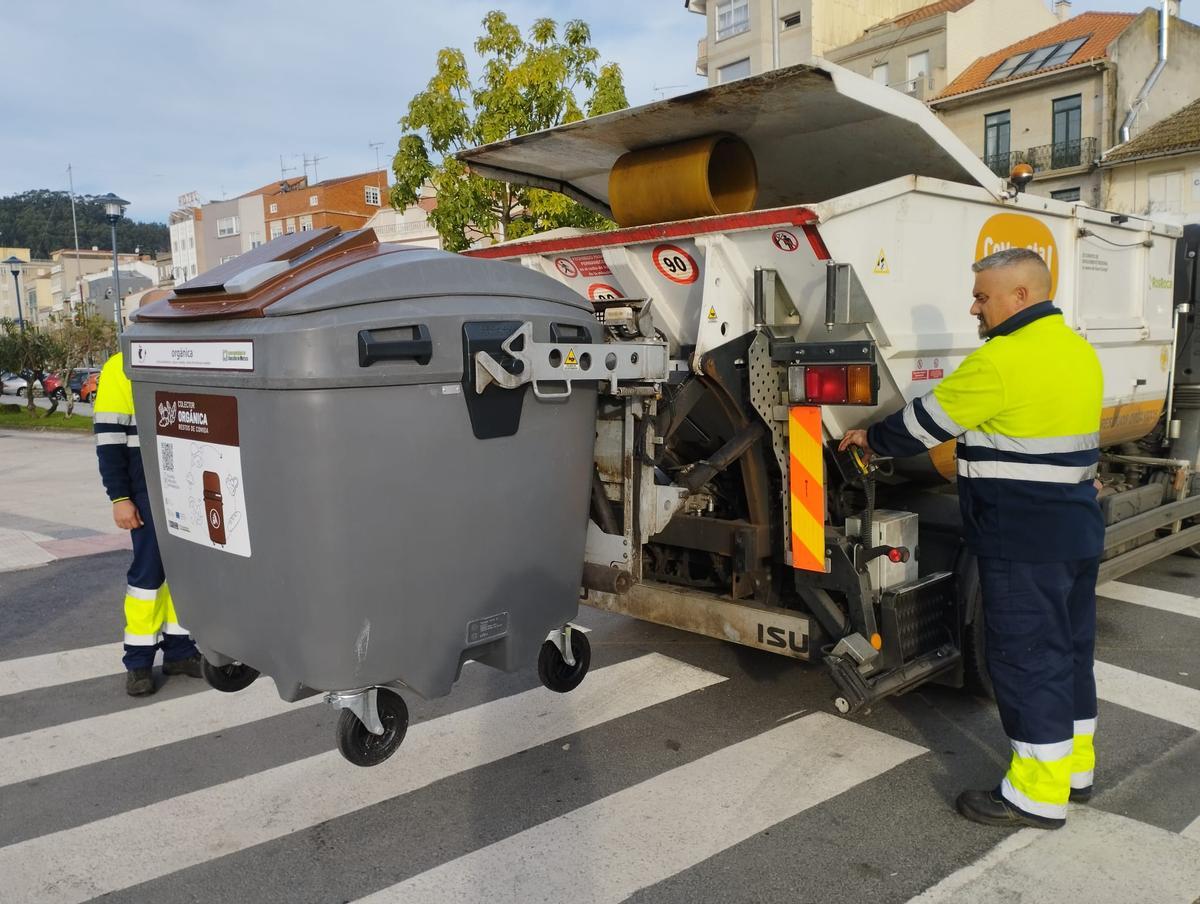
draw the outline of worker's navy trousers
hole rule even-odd
[[[123,662],[127,670],[150,668],[153,664],[156,651],[161,645],[165,662],[180,660],[196,654],[197,650],[186,629],[178,623],[165,575],[153,524],[149,495],[145,491],[135,494],[132,499],[143,520],[143,526],[132,530],[133,560],[128,571],[124,607],[126,619]]]
[[[1099,560],[1094,558],[1064,562],[1042,563],[982,557],[978,559],[986,629],[985,654],[1003,725],[1012,745],[1012,759],[1000,790],[1008,802],[1026,812],[1051,819],[1065,818],[1069,789],[1091,787],[1094,768],[1093,737],[1097,712],[1096,690],[1093,667],[1095,636],[1095,590]]]

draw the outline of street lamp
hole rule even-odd
[[[96,199],[103,203],[106,218],[110,226],[113,263],[114,293],[115,297],[114,310],[114,319],[117,332],[120,333],[122,329],[121,314],[121,298],[119,286],[119,270],[116,233],[116,225],[120,221],[129,202],[111,193]]]
[[[19,282],[19,275],[23,261],[14,254],[4,261],[9,267],[13,277],[16,295],[19,328],[23,333],[25,329],[23,318]]]

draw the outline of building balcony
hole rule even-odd
[[[923,101],[933,94],[933,79],[926,76],[920,76],[903,82],[891,84],[888,86],[899,92]]]
[[[1055,171],[1095,165],[1099,155],[1097,140],[1094,136],[1073,141],[1035,147],[1024,150],[996,155],[984,155],[983,160],[994,173],[1006,179],[1014,166],[1024,163],[1033,167],[1035,174],[1049,173]]]
[[[698,39],[695,70],[697,76],[708,76],[708,46],[707,37]]]

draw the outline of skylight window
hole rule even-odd
[[[1086,43],[1090,35],[1016,54],[1004,60],[986,81],[990,83],[1015,76],[1021,76],[1065,63]]]

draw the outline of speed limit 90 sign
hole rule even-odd
[[[657,270],[667,279],[679,284],[691,284],[697,280],[699,273],[698,266],[692,256],[678,246],[671,244],[660,244],[653,249],[652,260]]]

